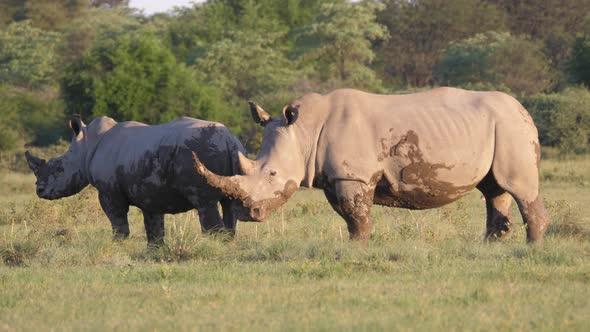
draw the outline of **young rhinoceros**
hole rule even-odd
[[[203,232],[228,229],[234,232],[240,206],[233,200],[223,196],[219,190],[212,187],[195,171],[192,154],[196,154],[209,169],[218,174],[228,176],[237,174],[238,152],[245,153],[242,143],[221,124],[183,117],[161,125],[150,126],[134,121],[118,123],[107,117],[95,118],[87,127],[77,116],[69,122],[73,135],[70,149],[63,156],[45,161],[26,152],[27,163],[37,178],[37,196],[51,200],[74,195],[90,184],[98,190],[100,203],[111,224],[116,237],[127,237],[129,233],[127,214],[130,205],[140,208],[143,213],[148,243],[158,245],[164,242],[164,214],[185,212],[197,208]],[[222,203],[223,221],[218,210],[217,202]]]
[[[259,220],[284,203],[301,186],[322,188],[330,204],[345,219],[352,239],[367,240],[371,231],[370,210],[373,204],[414,209],[434,208],[453,202],[475,188],[481,191],[486,199],[487,219],[486,239],[504,237],[511,229],[510,214],[512,197],[516,200],[527,228],[527,240],[541,241],[550,222],[540,194],[539,177],[540,151],[537,130],[530,116],[520,103],[509,95],[498,92],[479,92],[448,88],[441,88],[418,93],[402,95],[376,95],[354,90],[337,90],[326,95],[312,94],[305,95],[284,108],[281,118],[273,119],[259,106],[251,104],[253,119],[265,127],[261,149],[256,161],[239,155],[242,175],[223,177],[210,172],[195,158],[196,168],[211,184],[230,196],[240,199],[252,218]]]

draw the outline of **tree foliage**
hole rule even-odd
[[[590,34],[578,37],[576,40],[573,49],[573,54],[570,61],[569,65],[569,69],[572,78],[576,83],[580,83],[584,84],[588,87],[590,87]]]
[[[60,41],[57,45],[57,50],[60,66],[66,66],[82,57],[93,45],[95,40],[112,35],[120,34],[124,32],[135,31],[139,29],[141,25],[135,18],[129,16],[128,10],[116,8],[112,9],[106,8],[92,8],[87,11],[87,15],[74,18],[66,24],[61,31],[62,37]]]
[[[517,35],[524,34],[536,39],[542,40],[551,35],[560,32],[571,33],[575,34],[583,31],[588,28],[588,16],[590,5],[590,0],[487,0],[487,2],[495,5],[507,13],[507,22],[509,29]]]
[[[0,150],[9,150],[15,148],[17,144],[26,141],[39,145],[45,145],[57,142],[63,134],[65,121],[63,117],[62,103],[55,91],[33,91],[26,89],[4,85],[0,85]]]
[[[460,86],[482,84],[514,92],[520,94],[541,92],[550,86],[552,76],[549,66],[549,61],[543,53],[541,45],[522,37],[516,37],[506,33],[489,32],[487,33],[479,34],[464,40],[452,43],[445,49],[437,69],[437,81],[445,85],[453,85]]]
[[[538,128],[541,144],[560,147],[562,153],[585,153],[590,152],[590,93],[587,89],[581,88],[569,88],[562,92],[546,95],[542,94],[526,97],[521,100],[523,104],[529,111],[533,117]]]
[[[209,80],[231,96],[247,100],[257,95],[268,93],[287,87],[295,78],[295,71],[292,65],[288,60],[284,51],[276,41],[282,36],[278,34],[261,34],[236,32],[229,38],[223,39],[211,45],[206,51],[206,55],[197,61],[197,68],[206,73]]]
[[[435,83],[434,74],[434,68],[443,50],[451,42],[470,37],[478,33],[489,31],[503,31],[505,23],[504,13],[495,6],[485,1],[475,0],[420,0],[416,1],[394,0],[385,0],[386,8],[380,13],[378,21],[387,27],[391,36],[388,40],[379,47],[379,61],[385,78],[391,81],[397,81],[404,85],[415,86],[423,86]]]
[[[108,115],[118,120],[135,120],[150,123],[160,123],[184,115],[202,118],[217,119],[223,112],[221,98],[201,81],[196,73],[190,70],[183,63],[178,63],[172,53],[162,45],[160,41],[151,35],[131,33],[101,40],[93,48],[88,55],[70,67],[62,82],[62,90],[66,104],[66,114],[79,113],[87,117]]]
[[[583,151],[577,144],[584,144],[584,116],[585,98],[582,86],[590,86],[590,31],[589,0],[359,0],[209,0],[150,16],[128,7],[128,0],[5,0],[0,3],[0,150],[24,143],[44,144],[53,142],[61,131],[65,114],[81,113],[85,119],[105,114],[120,120],[137,120],[156,124],[183,115],[223,122],[251,149],[257,149],[261,131],[250,121],[246,101],[253,99],[275,115],[290,101],[307,92],[324,93],[339,87],[356,88],[372,92],[407,92],[439,85],[453,85],[472,89],[501,90],[516,95],[530,106],[540,124],[542,142],[568,150]]]
[[[39,88],[49,83],[53,77],[56,69],[54,66],[56,60],[55,53],[55,45],[59,36],[55,33],[46,31],[33,27],[30,21],[13,22],[4,30],[0,31],[0,83],[11,84],[22,87],[31,88]]]
[[[375,88],[377,85],[374,71],[369,66],[376,56],[371,48],[371,43],[378,40],[385,40],[388,36],[386,28],[376,22],[376,11],[384,8],[381,4],[374,2],[355,3],[343,2],[336,2],[322,5],[317,19],[302,32],[303,41],[307,43],[307,48],[304,55],[305,60],[315,64],[314,68],[319,73],[322,80],[333,78],[348,84]]]

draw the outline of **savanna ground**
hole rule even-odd
[[[347,241],[346,225],[330,208],[319,190],[302,190],[265,223],[240,223],[237,238],[232,241],[201,235],[196,212],[167,217],[167,247],[160,250],[147,250],[142,217],[136,208],[130,212],[131,238],[121,242],[112,242],[109,223],[99,207],[95,190],[88,189],[73,197],[51,202],[38,199],[34,193],[33,174],[0,171],[0,330],[264,330],[448,330],[590,330],[590,156],[567,160],[547,159],[542,162],[543,194],[553,222],[543,246],[526,246],[521,217],[513,207],[515,230],[507,240],[490,244],[482,243],[486,209],[477,191],[457,202],[440,209],[417,211],[377,207],[373,209],[374,230],[368,247]]]

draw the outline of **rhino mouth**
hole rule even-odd
[[[48,189],[45,187],[37,187],[36,192],[37,196],[40,198],[48,200],[54,200],[60,198],[55,195],[55,191],[52,189]]]
[[[230,197],[236,199],[237,199],[241,202],[243,209],[243,217],[246,219],[241,221],[263,221],[276,209],[286,203],[287,200],[297,191],[298,187],[294,180],[289,180],[285,185],[283,190],[275,191],[274,197],[255,201],[244,191],[240,191],[241,195],[235,195],[238,197]]]
[[[298,187],[295,181],[289,180],[284,186],[283,190],[274,192],[275,196],[272,198],[257,201],[253,201],[249,198],[245,203],[244,201],[244,206],[250,210],[250,217],[257,221],[261,221],[267,218],[270,213],[275,210],[279,207],[286,203],[287,200],[297,191]]]

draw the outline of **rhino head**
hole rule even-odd
[[[224,195],[240,200],[244,208],[244,213],[252,220],[263,220],[271,212],[285,203],[298,188],[300,184],[306,176],[306,164],[310,154],[311,146],[308,141],[309,136],[305,134],[305,129],[298,125],[299,108],[290,105],[283,107],[282,118],[274,119],[258,105],[251,102],[249,104],[254,121],[264,127],[263,139],[260,153],[255,160],[249,159],[241,153],[238,153],[240,170],[240,175],[225,177],[217,175],[209,171],[198,159],[196,155],[193,156],[198,173],[204,177],[210,185],[221,190]]]
[[[84,167],[84,162],[86,157],[87,147],[86,136],[87,138],[87,130],[86,126],[81,120],[79,116],[75,116],[69,121],[69,125],[73,132],[73,135],[70,148],[64,155],[46,161],[33,155],[28,151],[25,152],[25,157],[30,168],[37,178],[36,185],[36,193],[41,198],[52,200],[73,195],[79,192],[89,184]]]

